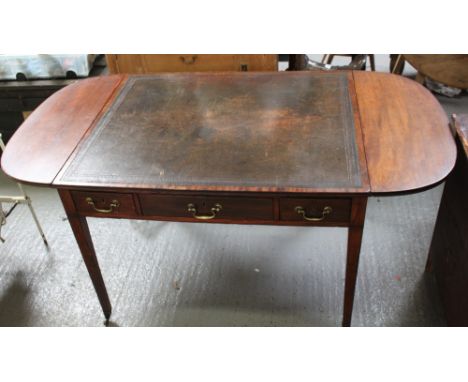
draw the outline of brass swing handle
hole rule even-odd
[[[120,205],[119,201],[117,200],[112,200],[110,204],[108,209],[101,209],[96,207],[94,202],[92,198],[90,197],[88,197],[85,199],[89,206],[90,204],[96,212],[103,213],[112,213],[114,209],[114,208],[118,208]]]
[[[197,55],[193,55],[188,57],[182,56],[179,57],[181,61],[185,64],[190,65],[194,64],[197,58]]]
[[[193,217],[200,220],[210,220],[216,217],[216,214],[222,210],[222,205],[217,203],[211,209],[211,214],[209,215],[198,215],[197,212],[196,206],[191,203],[187,205],[187,211],[192,214]]]
[[[303,217],[304,220],[309,221],[317,222],[319,221],[323,221],[327,216],[328,215],[332,213],[332,208],[328,206],[324,207],[322,211],[322,215],[319,217],[310,217],[306,215],[305,209],[301,206],[296,206],[295,209],[296,212]]]

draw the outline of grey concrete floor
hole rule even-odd
[[[113,308],[111,325],[118,326],[338,326],[341,320],[347,231],[342,228],[311,228],[174,223],[120,220],[88,219]],[[54,190],[26,186],[50,244],[49,251],[43,244],[27,208],[19,205],[1,231],[7,242],[0,244],[0,326],[103,326],[103,318],[99,305],[59,199]],[[423,272],[443,185],[430,190],[406,196],[371,198],[368,206],[357,286],[353,320],[354,326],[444,326],[445,322],[433,276]],[[438,97],[448,113],[468,111],[468,96],[452,99]],[[16,194],[15,184],[0,173],[0,194]],[[378,68],[388,70],[385,64],[386,56],[378,55]]]

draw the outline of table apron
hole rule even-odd
[[[320,195],[286,195],[274,196],[248,195],[235,193],[231,195],[224,193],[218,195],[214,193],[205,194],[201,192],[196,194],[166,193],[162,194],[158,193],[115,192],[95,190],[62,190],[59,192],[69,194],[71,203],[67,206],[68,212],[84,217],[108,218],[146,220],[202,223],[263,225],[300,226],[348,227],[361,224],[353,219],[353,210],[366,196]]]

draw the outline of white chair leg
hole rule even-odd
[[[26,193],[20,183],[17,183],[17,185],[22,195],[23,196],[0,196],[0,241],[2,242],[6,241],[1,237],[1,226],[6,224],[7,213],[6,215],[2,208],[2,202],[21,204],[27,204],[35,223],[40,234],[46,246],[48,247],[48,243],[39,221],[32,205],[32,202],[30,198]],[[0,134],[0,147],[2,151],[6,148]]]
[[[35,212],[32,205],[31,199],[28,196],[27,199],[27,203],[32,216],[34,220],[38,230],[43,240],[45,245],[48,247],[48,243],[46,238],[39,221]]]
[[[3,244],[5,241],[1,235],[1,231],[2,227],[6,222],[6,218],[5,214],[3,210],[2,202],[0,200],[0,240]]]

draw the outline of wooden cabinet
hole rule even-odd
[[[247,54],[243,55],[213,54],[109,54],[106,55],[109,72],[113,74],[120,73],[127,73],[138,74],[162,72],[199,72],[222,71],[278,71],[278,55],[272,54]]]
[[[457,136],[458,155],[454,170],[447,179],[442,197],[431,245],[429,253],[428,268],[433,267],[447,320],[448,326],[468,326],[468,208],[468,114],[454,117],[454,124]]]

